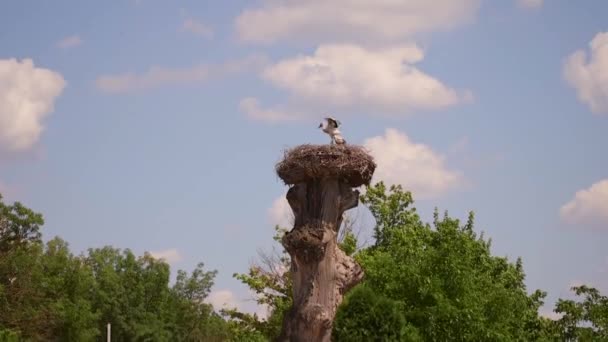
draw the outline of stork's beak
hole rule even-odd
[[[318,127],[318,128],[322,128],[322,123],[320,123]]]

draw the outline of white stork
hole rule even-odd
[[[338,128],[341,122],[332,117],[327,117],[320,123],[319,127],[324,132],[330,136],[332,146],[335,142],[335,144],[342,145],[346,144],[346,142]]]

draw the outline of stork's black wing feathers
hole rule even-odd
[[[327,120],[329,124],[336,128],[339,127],[340,123],[340,121],[339,121],[334,118],[330,117],[326,117],[325,120]]]

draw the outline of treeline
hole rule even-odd
[[[608,299],[593,288],[583,286],[572,288],[580,300],[559,300],[554,308],[560,319],[552,320],[539,316],[538,311],[547,293],[539,290],[529,293],[526,289],[522,262],[491,255],[491,242],[475,232],[473,213],[465,223],[436,212],[432,224],[422,222],[414,207],[411,194],[398,187],[386,188],[381,182],[368,188],[361,199],[376,219],[373,245],[361,249],[352,231],[347,228],[341,238],[340,246],[346,253],[355,257],[365,270],[365,281],[351,291],[338,311],[333,334],[335,341],[608,341]],[[289,257],[284,253],[261,255],[260,262],[246,273],[233,275],[258,295],[257,302],[268,306],[271,315],[266,319],[234,310],[215,311],[205,300],[211,290],[217,270],[205,270],[202,262],[190,273],[178,270],[175,284],[171,286],[169,265],[148,255],[136,256],[130,251],[107,247],[89,250],[81,255],[72,255],[65,241],[55,238],[43,244],[39,230],[44,223],[43,216],[18,203],[4,204],[0,195],[0,341],[104,341],[106,323],[112,323],[112,341],[270,341],[279,335],[283,314],[291,307]],[[277,226],[277,241],[283,232]]]
[[[365,280],[349,293],[339,309],[334,323],[333,340],[338,341],[608,341],[608,298],[594,288],[583,286],[571,288],[580,300],[558,300],[553,311],[562,318],[553,320],[540,316],[538,312],[547,293],[538,289],[529,293],[524,283],[525,277],[522,260],[511,261],[491,254],[491,242],[475,232],[473,212],[464,223],[446,214],[440,215],[436,210],[432,224],[422,222],[416,211],[411,193],[402,190],[400,186],[385,187],[382,182],[367,188],[361,200],[375,218],[374,245],[358,249],[356,237],[347,229],[341,240],[340,247],[359,262],[365,270]],[[289,256],[285,253],[279,255],[263,254],[259,264],[251,267],[248,273],[234,275],[259,295],[258,303],[269,305],[272,313],[268,321],[261,321],[257,317],[237,312],[227,312],[228,316],[238,321],[242,330],[262,332],[266,338],[271,339],[278,335],[283,314],[290,308],[290,274],[281,270],[289,269]],[[276,240],[282,235],[279,228]]]
[[[121,250],[108,247],[88,250],[85,254],[76,256],[71,253],[66,242],[57,237],[43,244],[40,239],[40,227],[43,223],[42,216],[18,203],[7,205],[0,201],[0,332],[0,340],[53,341],[94,341],[105,335],[106,323],[112,323],[112,341],[225,341],[229,336],[226,321],[217,314],[210,305],[203,302],[213,285],[216,271],[205,271],[202,264],[189,274],[180,270],[174,285],[169,287],[170,273],[169,265],[148,255],[137,257],[129,250]]]

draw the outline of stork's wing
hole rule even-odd
[[[339,121],[333,117],[327,117],[324,119],[331,123],[333,123],[334,126],[337,127],[341,124],[340,121]]]

